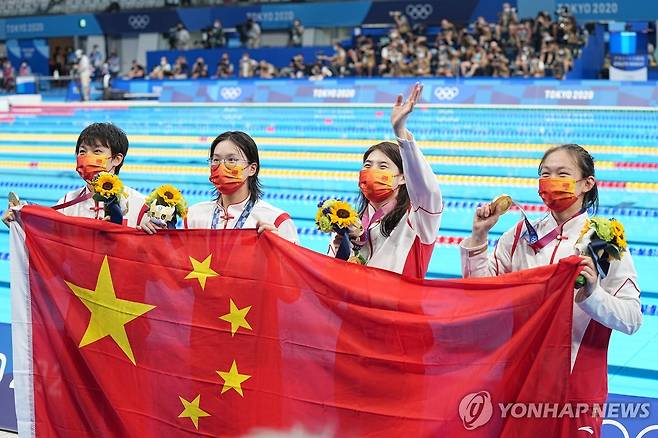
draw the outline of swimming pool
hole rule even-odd
[[[15,191],[25,200],[51,206],[66,192],[82,186],[74,168],[74,147],[77,134],[92,121],[111,121],[129,133],[131,145],[122,173],[124,183],[145,193],[168,181],[178,186],[191,204],[209,198],[211,189],[206,161],[208,145],[217,134],[227,130],[243,130],[255,137],[261,152],[261,175],[265,188],[265,199],[290,213],[298,227],[302,245],[324,253],[329,239],[315,230],[313,219],[318,201],[329,196],[342,196],[354,202],[362,153],[374,142],[393,139],[387,107],[276,107],[164,106],[97,108],[55,105],[40,107],[21,107],[0,120],[0,187],[4,192]],[[600,181],[601,215],[618,217],[625,225],[642,291],[644,324],[639,333],[631,337],[614,332],[610,350],[610,393],[658,397],[658,317],[655,310],[658,303],[658,146],[658,111],[502,108],[420,108],[413,114],[409,125],[436,173],[446,203],[439,238],[429,269],[429,277],[460,277],[459,239],[469,234],[475,205],[505,192],[524,205],[534,218],[544,213],[536,190],[537,162],[548,145],[559,143],[578,143],[587,147],[597,160],[597,177]],[[9,322],[8,231],[0,229],[0,322]],[[493,240],[519,220],[518,211],[505,215],[490,234]]]

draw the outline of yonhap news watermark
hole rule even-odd
[[[589,403],[577,402],[565,403],[543,402],[520,402],[494,403],[489,391],[479,391],[465,395],[459,405],[459,414],[466,429],[471,430],[481,427],[488,423],[494,416],[505,419],[521,419],[576,418],[587,417],[611,419],[645,419],[651,417],[651,402],[621,402]]]

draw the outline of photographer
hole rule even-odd
[[[249,53],[245,52],[240,60],[239,65],[239,78],[251,78],[254,76],[256,68],[257,68],[258,64],[254,59],[250,58]]]
[[[304,27],[299,19],[295,19],[292,25],[288,31],[289,36],[288,47],[301,47],[303,40]]]
[[[222,79],[228,78],[234,76],[234,65],[230,61],[228,53],[223,53],[221,58],[217,66],[216,73],[216,77]]]
[[[317,53],[316,58],[320,61],[324,61],[328,62],[333,75],[343,77],[348,74],[347,67],[347,53],[340,43],[336,42],[334,45],[334,52],[335,52],[333,56],[326,56],[321,52]]]
[[[493,40],[490,44],[490,53],[489,55],[491,74],[494,77],[499,77],[508,78],[510,75],[509,63],[509,59],[505,56],[497,41]]]
[[[454,77],[454,73],[455,69],[453,61],[452,53],[452,49],[440,38],[436,52],[437,65],[436,70],[436,76],[443,77]]]
[[[176,61],[174,68],[173,75],[174,79],[188,79],[189,67],[186,58],[183,56],[179,56]]]
[[[240,40],[242,44],[248,48],[257,48],[260,46],[261,34],[261,30],[260,25],[251,18],[248,18],[246,23],[238,26],[238,31],[240,35]]]
[[[176,28],[175,39],[175,48],[179,50],[188,50],[190,41],[191,38],[189,33],[182,23],[179,23]]]
[[[192,79],[199,79],[208,78],[208,69],[203,58],[199,57],[196,61],[193,67],[192,74]]]
[[[292,60],[292,68],[291,77],[296,78],[304,78],[307,74],[307,68],[305,64],[303,55],[299,54],[294,56]]]
[[[226,39],[222,24],[219,19],[215,19],[212,28],[209,29],[208,34],[208,44],[210,48],[220,48],[226,46]]]
[[[507,2],[503,4],[503,11],[499,15],[499,25],[504,28],[508,27],[511,23],[518,23],[518,18],[516,8],[511,7],[511,5]]]
[[[276,77],[276,68],[271,64],[265,60],[261,60],[258,65],[257,74],[260,79],[272,79]]]
[[[389,14],[395,21],[396,28],[401,36],[404,37],[411,32],[411,27],[408,18],[400,11],[390,11]]]
[[[143,79],[145,76],[145,71],[144,67],[140,64],[139,64],[137,60],[133,60],[132,63],[131,67],[127,75],[128,80],[129,79]]]
[[[169,45],[169,49],[172,50],[176,50],[177,46],[177,34],[178,28],[179,27],[175,26],[171,28],[170,28],[166,34],[164,34],[165,39],[166,38]]]

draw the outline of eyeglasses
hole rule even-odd
[[[222,158],[212,157],[207,159],[208,164],[215,166],[224,163],[226,167],[231,168],[235,167],[239,163],[248,163],[248,161],[240,158],[231,157],[227,158]]]

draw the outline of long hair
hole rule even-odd
[[[255,163],[257,166],[255,174],[248,177],[247,182],[250,194],[250,200],[254,203],[263,196],[262,186],[258,178],[260,167],[259,157],[257,145],[249,135],[241,131],[227,131],[216,137],[210,146],[209,157],[212,158],[215,149],[218,144],[223,141],[228,140],[235,144],[244,154],[249,164]]]
[[[388,237],[409,209],[410,201],[406,186],[406,184],[398,185],[398,193],[396,199],[396,205],[393,210],[384,216],[381,221],[380,231],[383,236]],[[373,151],[378,150],[385,154],[398,168],[402,175],[404,172],[402,160],[398,144],[390,142],[382,142],[372,146],[364,153],[363,162],[365,162]],[[360,193],[359,200],[359,213],[361,217],[366,211],[368,205],[368,201],[362,193]]]
[[[581,172],[583,179],[590,176],[595,177],[595,170],[594,159],[587,150],[576,144],[564,144],[549,148],[544,154],[540,162],[538,169],[538,174],[541,174],[541,169],[544,162],[549,155],[559,150],[563,150],[569,153],[575,160]],[[599,205],[598,192],[598,188],[596,180],[593,188],[584,194],[582,209],[590,211],[591,214],[596,214]]]

